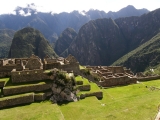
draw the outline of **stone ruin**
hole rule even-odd
[[[54,94],[54,96],[52,96],[53,101],[56,101],[63,98],[67,100],[72,100],[71,97],[75,98],[75,97],[72,92],[67,89],[64,89],[63,87],[59,87],[54,83],[53,85],[54,76],[53,72],[50,76],[50,72],[46,72],[47,70],[51,71],[56,69],[62,71],[66,73],[70,73],[81,74],[79,66],[79,62],[75,59],[75,57],[70,55],[66,58],[58,57],[60,58],[53,58],[45,57],[43,61],[38,57],[34,55],[33,55],[29,58],[21,58],[5,59],[1,59],[0,62],[0,98],[0,109],[6,107],[8,107],[22,104],[26,104],[31,103],[35,101],[42,101],[46,99],[48,97]],[[138,77],[134,76],[133,72],[130,70],[120,66],[87,66],[85,67],[91,71],[93,75],[97,75],[100,77],[100,81],[96,82],[99,85],[103,87],[108,87],[120,85],[126,85],[134,83],[138,80],[142,80],[159,79],[160,77],[160,76],[144,77]],[[100,90],[99,92],[89,93],[84,94],[79,97],[83,99],[84,97],[95,96],[99,99],[103,98],[103,94]],[[88,85],[82,85],[77,87],[80,90],[90,91],[90,86]],[[7,77],[9,82],[6,82],[5,78]],[[69,93],[67,96],[65,92]],[[81,82],[78,84],[82,84],[82,80]],[[62,92],[62,89],[66,90]],[[12,96],[14,97],[9,97]]]
[[[53,81],[54,76],[53,73],[47,72],[45,71],[47,70],[51,71],[51,69],[59,69],[60,71],[65,70],[67,74],[67,72],[75,72],[79,70],[79,64],[74,57],[70,55],[67,59],[63,58],[55,58],[57,59],[45,58],[42,62],[40,58],[34,55],[33,55],[29,58],[23,58],[5,59],[1,59],[0,62],[0,98],[0,109],[6,107],[15,106],[15,105],[31,103],[35,101],[42,101],[53,94],[54,90]],[[65,91],[60,93],[64,93],[63,96],[65,96]],[[4,80],[8,78],[8,81]],[[55,90],[59,89],[61,88],[55,88],[57,89]],[[9,96],[14,96],[13,98]],[[68,92],[66,88],[65,90]],[[70,97],[66,98],[69,99],[69,98]],[[73,98],[73,93],[72,96]]]
[[[91,70],[92,72],[92,74],[98,75],[100,78],[100,80],[98,84],[103,87],[108,87],[120,85],[125,85],[133,83],[136,83],[137,80],[132,71],[128,69],[123,68],[125,67],[117,66],[87,66],[86,68]]]

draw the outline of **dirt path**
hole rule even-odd
[[[160,109],[159,112],[158,112],[156,117],[155,120],[160,120]]]

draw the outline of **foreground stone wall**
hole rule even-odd
[[[21,95],[10,97],[9,96],[7,100],[7,98],[3,99],[4,98],[0,99],[0,110],[2,108],[9,107],[17,105],[26,104],[34,102],[34,93],[30,93],[30,94]]]
[[[46,90],[51,89],[51,84],[50,84],[42,83],[44,84],[39,84],[25,85],[14,87],[4,87],[3,89],[3,93],[5,96],[10,95],[18,94],[30,92],[37,92]]]

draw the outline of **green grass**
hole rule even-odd
[[[85,78],[81,76],[77,76],[76,78],[75,76],[75,80],[78,81],[83,81],[83,85],[88,85],[89,83],[88,79]]]
[[[15,95],[4,97],[0,98],[0,101],[4,101],[3,100],[16,98],[26,96],[33,94],[35,93],[26,93],[24,94]]]
[[[10,78],[2,78],[1,77],[0,82],[3,81],[5,81],[5,85],[9,82]]]
[[[55,104],[51,104],[50,102],[44,101],[46,102],[37,103],[33,103],[29,105],[17,107],[8,109],[0,110],[0,119],[3,120],[12,120],[10,119],[15,120],[64,120],[60,110],[58,106]]]
[[[83,69],[87,69],[83,66],[79,65],[80,70]]]
[[[150,86],[154,86],[160,88],[160,80],[156,80],[152,81],[149,81],[143,82],[139,84],[134,84],[126,86],[114,87],[106,89],[99,89],[94,83],[90,83],[92,88],[90,89],[94,91],[100,90],[103,91],[103,99],[99,100],[95,97],[88,97],[84,99],[77,102],[71,102],[67,104],[63,104],[58,106],[56,104],[52,104],[48,102],[38,103],[34,103],[26,106],[22,106],[8,109],[0,110],[0,119],[4,120],[8,120],[13,119],[11,120],[26,119],[35,119],[44,120],[42,119],[48,120],[52,119],[56,120],[153,120],[155,117],[158,111],[158,106],[160,103],[160,90],[152,90],[151,91]],[[79,77],[76,79],[80,79]]]

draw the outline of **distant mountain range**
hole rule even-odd
[[[17,7],[16,11],[15,9],[16,15],[8,14],[0,15],[0,29],[11,29],[16,31],[28,26],[28,27],[32,27],[41,31],[45,38],[49,40],[49,42],[51,42],[55,41],[62,32],[63,31],[68,27],[72,28],[77,32],[78,32],[82,25],[83,25],[91,20],[97,19],[100,18],[110,18],[115,19],[121,17],[135,16],[139,16],[141,15],[150,12],[146,9],[139,9],[139,10],[130,5],[122,9],[117,12],[111,12],[105,13],[104,11],[94,10],[90,10],[86,12],[84,11],[82,12],[74,11],[70,13],[63,12],[63,13],[56,14],[50,13],[45,13],[37,12],[36,10],[29,7],[25,8],[19,7]]]
[[[0,28],[4,30],[0,30],[0,51],[2,51],[0,55],[1,58],[6,57],[7,53],[9,52],[9,57],[26,57],[33,53],[37,55],[42,58],[46,55],[57,57],[56,53],[60,56],[66,57],[69,53],[76,57],[80,64],[85,65],[122,65],[128,68],[130,68],[135,72],[145,71],[147,69],[160,67],[159,47],[160,33],[160,9],[155,10],[150,12],[145,9],[137,10],[132,6],[128,6],[122,9],[117,12],[111,12],[105,13],[104,11],[92,10],[86,12],[84,11],[82,12],[74,11],[70,13],[62,13],[58,14],[48,13],[40,13],[35,10],[27,8],[17,8],[16,15],[0,15]],[[54,51],[49,44],[50,43],[54,43]],[[23,29],[22,28],[27,26],[31,26]],[[48,43],[44,36],[49,40]],[[10,39],[14,36],[13,41]],[[24,11],[23,14],[19,11]],[[39,30],[38,32],[33,27]],[[43,36],[40,32],[44,34]],[[21,52],[17,52],[20,50]],[[10,46],[10,53],[9,51]]]
[[[160,9],[156,10],[148,13],[141,16],[134,16],[130,17],[118,18],[114,20],[110,18],[109,19],[107,18],[92,20],[82,26],[78,33],[77,37],[76,37],[65,51],[60,54],[60,56],[66,56],[69,54],[71,54],[77,58],[81,64],[86,65],[110,65],[118,59],[127,53],[135,49],[140,46],[142,46],[153,37],[157,35],[160,31]],[[127,61],[121,64],[117,63],[116,65],[123,65],[130,68],[134,71],[137,72],[142,71],[146,68],[152,64],[149,63],[152,58],[154,58],[155,60],[152,65],[152,66],[157,65],[159,64],[160,60],[154,57],[158,57],[158,52],[156,53],[152,52],[156,50],[159,51],[158,46],[148,49],[147,47],[143,48],[148,52],[141,51],[141,55],[144,57],[137,57],[135,63],[134,59],[131,59],[135,56],[130,57],[128,63]],[[148,64],[144,63],[145,64],[143,68],[139,66],[144,65],[142,64],[141,58],[144,58],[144,60],[148,60]],[[151,53],[149,52],[156,54],[150,58],[144,55],[148,55],[145,53]]]

